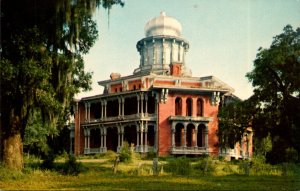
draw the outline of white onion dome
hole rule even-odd
[[[154,18],[148,22],[147,23],[145,26],[145,33],[146,37],[164,35],[169,36],[173,36],[177,37],[181,36],[181,32],[182,28],[181,24],[175,19],[171,17],[168,16],[167,17],[165,12],[161,12],[159,16]]]

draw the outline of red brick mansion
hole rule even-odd
[[[71,149],[75,155],[104,153],[110,150],[118,152],[125,141],[134,146],[135,151],[140,153],[157,152],[159,156],[172,155],[211,155],[216,156],[220,155],[238,158],[247,158],[252,155],[252,134],[249,130],[242,142],[238,143],[234,149],[219,148],[216,132],[218,128],[218,111],[221,105],[228,101],[236,98],[231,87],[214,76],[198,77],[193,77],[185,62],[185,57],[190,45],[181,35],[181,24],[175,19],[162,12],[159,16],[149,21],[145,27],[145,38],[138,41],[136,46],[140,56],[140,66],[134,70],[132,75],[122,77],[117,73],[112,73],[109,79],[97,83],[105,88],[102,94],[84,98],[76,101],[74,108],[74,119],[70,125]]]

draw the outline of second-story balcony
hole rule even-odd
[[[208,148],[206,147],[199,147],[195,146],[189,147],[179,146],[175,146],[177,147],[171,147],[170,153],[176,155],[203,155],[208,154]]]
[[[83,122],[86,124],[100,123],[103,122],[110,122],[125,121],[142,120],[155,120],[156,118],[156,114],[132,114],[130,115],[118,116],[110,117],[95,119],[91,119],[88,121]]]

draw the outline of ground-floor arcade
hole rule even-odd
[[[132,149],[133,148],[135,152],[146,153],[150,150],[156,151],[156,144],[156,126],[154,122],[142,121],[137,122],[121,123],[103,124],[99,124],[83,125],[84,147],[83,154],[90,154],[105,153],[109,150],[119,152],[126,141]]]

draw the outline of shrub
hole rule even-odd
[[[250,167],[249,172],[250,173],[254,175],[267,175],[278,174],[278,167],[274,165],[268,164],[265,162],[265,158],[263,155],[257,154],[252,158],[250,162],[244,161],[239,164],[239,169],[243,172],[245,173],[246,168]],[[250,164],[247,167],[246,163]]]
[[[165,167],[166,171],[173,173],[171,174],[182,175],[187,175],[191,174],[192,169],[191,166],[189,159],[185,157],[178,157],[180,158],[176,158],[169,160],[168,164]]]
[[[297,150],[291,147],[292,148],[287,148],[285,151],[285,157],[286,161],[290,163],[294,163],[298,161],[298,154]]]
[[[67,160],[68,159],[68,155],[69,155],[65,150],[61,152],[56,156],[56,160]]]
[[[204,158],[200,158],[200,160],[194,165],[194,169],[198,170],[199,171],[204,174],[208,173],[212,173],[215,172],[215,168],[216,169],[213,163],[213,161],[211,157],[202,157]]]
[[[66,174],[71,175],[78,175],[79,173],[84,171],[84,167],[83,167],[82,163],[76,161],[76,157],[73,155],[69,155],[68,158],[64,164],[63,168],[63,172]]]
[[[120,151],[119,156],[120,162],[131,162],[132,160],[132,153],[128,143],[125,141],[123,144],[123,145]]]
[[[28,157],[24,157],[24,167],[26,167],[22,170],[24,171],[26,169],[29,170],[29,168],[34,169],[39,169],[41,166],[41,159],[38,157],[34,155],[28,155]]]
[[[19,180],[23,178],[24,178],[24,174],[20,171],[12,170],[7,168],[3,165],[0,162],[0,181],[9,180]]]
[[[116,159],[117,155],[118,154],[113,151],[109,150],[105,153],[105,158],[106,158],[111,162],[112,162]]]
[[[53,153],[51,153],[47,155],[43,161],[41,167],[45,169],[52,169],[54,168],[54,164],[55,156]]]
[[[151,159],[151,160],[156,157],[156,153],[154,149],[152,148],[150,149],[149,150],[147,154],[147,159]]]
[[[100,154],[95,154],[93,157],[93,159],[99,159],[105,157],[103,156],[107,156],[106,155],[102,153]]]

